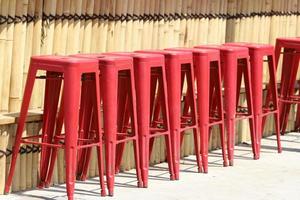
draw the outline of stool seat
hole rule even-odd
[[[92,72],[99,68],[98,67],[97,60],[91,59],[72,58],[67,56],[51,56],[45,55],[47,56],[32,56],[31,59],[31,64],[34,68],[34,66],[38,67],[38,69],[43,70],[48,70],[48,71],[52,69],[53,71],[62,72],[72,67],[76,68],[76,70],[84,70],[85,73]]]
[[[132,64],[133,61],[131,57],[123,56],[122,57],[118,56],[106,56],[104,57],[99,57],[98,59],[99,63],[104,64],[106,64],[102,66],[105,67],[110,67],[110,65],[114,65],[114,67],[116,67],[120,69],[121,68],[123,68],[131,64]]]
[[[270,54],[274,52],[274,46],[267,44],[248,43],[248,42],[236,42],[231,43],[225,43],[224,46],[232,46],[247,47],[249,50],[249,54],[251,54],[254,49],[257,54],[257,52],[265,54],[271,53]]]
[[[112,55],[108,56],[104,54],[106,53],[95,53],[93,54],[78,54],[70,55],[70,57],[77,58],[81,59],[84,58],[88,60],[89,59],[96,59],[98,63],[100,60],[101,62],[102,63],[106,65],[104,66],[108,66],[118,64],[118,68],[122,67],[123,65],[127,66],[131,64],[132,64],[132,58],[129,56],[114,56]],[[97,64],[98,69],[99,68],[99,64]]]
[[[221,56],[225,54],[233,54],[238,58],[244,58],[248,56],[249,56],[249,52],[248,48],[244,47],[225,46],[223,45],[202,45],[200,46],[195,46],[195,48],[199,48],[198,47],[202,48],[215,49],[220,50],[220,52]]]
[[[300,37],[278,37],[280,38],[276,38],[276,41],[289,44],[298,45],[300,44]]]
[[[142,50],[140,51],[135,51],[138,53],[149,53],[158,54],[162,54],[167,57],[165,58],[172,57],[176,57],[176,59],[181,60],[189,60],[193,58],[192,53],[190,52],[181,52],[177,51],[163,50]]]
[[[147,62],[147,63],[152,61],[153,62],[164,63],[164,56],[160,54],[148,54],[144,53],[128,52],[111,52],[107,53],[102,53],[102,55],[110,56],[117,55],[128,56],[133,58],[138,62]]]
[[[191,52],[196,55],[205,56],[209,57],[208,58],[208,60],[212,61],[216,60],[215,61],[219,60],[220,56],[220,52],[218,50],[212,49],[203,49],[189,48],[181,47],[177,47],[175,48],[168,48],[165,50],[174,51]]]

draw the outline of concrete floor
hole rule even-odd
[[[240,200],[248,199],[255,200],[295,200],[300,199],[300,133],[291,133],[282,137],[283,154],[278,154],[276,150],[276,141],[274,136],[263,139],[261,160],[252,160],[251,146],[246,144],[235,147],[235,166],[226,168],[222,167],[222,160],[220,150],[211,152],[209,158],[209,174],[198,174],[194,155],[184,158],[181,162],[181,168],[180,181],[169,181],[165,163],[152,167],[150,172],[149,189],[136,188],[135,170],[119,174],[116,179],[115,196],[103,198],[99,197],[99,186],[97,178],[84,182],[76,182],[76,189],[75,198],[88,200],[101,199],[116,199],[120,200],[131,199],[141,199],[145,200],[149,199],[169,199],[188,200],[196,199],[217,200],[221,199]],[[6,196],[0,196],[0,200],[15,200],[19,199],[26,200],[43,200],[51,199],[60,200],[67,199],[65,195],[65,185],[58,185],[48,189],[40,190],[34,190],[13,194]]]

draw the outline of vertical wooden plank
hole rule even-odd
[[[40,55],[41,53],[41,48],[43,41],[42,34],[44,37],[44,32],[41,31],[45,29],[43,29],[42,25],[43,5],[43,1],[35,1],[35,8],[34,15],[36,19],[34,20],[33,33],[33,38],[35,38],[32,42],[32,50],[31,55]],[[31,97],[31,101],[29,107],[29,109],[41,108],[42,104],[42,97],[41,99],[43,93],[41,92],[42,88],[42,84],[41,81],[36,81],[34,87],[33,92]]]
[[[143,36],[142,38],[143,30],[143,25],[144,21],[145,20],[141,19],[139,20],[138,21],[138,35],[137,39],[138,45],[138,49],[141,49],[142,48],[142,44]],[[140,0],[139,12],[139,16],[143,16],[144,15],[145,3],[146,0]]]
[[[26,33],[26,39],[24,51],[24,66],[23,73],[22,90],[22,94],[24,89],[28,73],[29,64],[30,62],[30,58],[32,54],[33,44],[32,40],[33,40],[34,25],[34,21],[30,21],[32,22],[27,22]],[[27,14],[30,16],[34,16],[35,12],[35,10],[36,0],[29,0],[28,3],[28,9]]]
[[[83,17],[86,16],[87,16],[87,8],[88,4],[87,6],[88,1],[86,0],[82,0],[81,3],[81,9],[79,20],[78,20],[80,25],[79,26],[79,40],[78,49],[77,51],[81,53],[83,52],[84,38],[85,38],[86,22],[87,20]],[[89,3],[93,3],[93,1],[89,1]]]
[[[4,193],[4,189],[6,177],[6,155],[5,155],[1,153],[0,156],[0,195]],[[1,126],[0,129],[0,149],[2,152],[6,152],[8,143],[8,138],[9,136],[7,130],[8,126]]]
[[[296,31],[297,33],[297,16],[294,14],[290,16],[289,17],[288,23],[289,21],[288,28],[289,36],[292,37],[293,37],[297,36]],[[298,10],[297,9],[298,4],[297,0],[290,0],[289,2],[289,4],[290,2],[288,11],[294,13]]]
[[[2,110],[7,112],[9,109],[9,99],[10,87],[7,87],[10,85],[11,77],[12,54],[13,47],[14,33],[14,23],[10,21],[7,24],[7,29],[6,46],[5,55],[4,66],[10,66],[3,69],[3,74],[5,74],[5,75],[2,80],[2,82],[5,87],[2,88]],[[9,6],[8,15],[12,17],[13,18],[15,17],[16,7],[16,0],[12,0],[10,1],[9,2]]]
[[[218,19],[211,18],[212,19],[209,19],[208,37],[208,43],[211,44],[218,44],[219,27],[218,26]],[[214,15],[215,14],[219,11],[219,7],[220,5],[218,0],[211,0],[213,1],[209,1],[209,12]]]
[[[54,30],[55,24],[53,20],[47,20],[46,22],[45,20],[43,26],[44,36],[41,51],[42,54],[52,54],[53,50],[53,44]],[[49,16],[50,15],[55,15],[56,9],[56,0],[52,1],[48,0],[44,0],[45,3],[43,8],[45,15]]]
[[[23,78],[24,58],[25,41],[26,35],[26,22],[22,22],[20,19],[20,21],[15,23],[14,33],[13,50],[12,54],[11,77],[10,83],[9,104],[9,111],[12,112],[18,111],[20,107],[22,95],[22,82]],[[23,0],[21,1],[17,1],[16,8],[16,16],[20,16],[27,15],[28,0]]]
[[[247,41],[246,34],[246,32],[251,31],[249,30],[246,31],[246,25],[247,21],[246,23],[247,18],[245,17],[242,18],[238,20],[240,20],[239,26],[240,24],[239,32],[239,36],[238,41],[244,42],[242,41]],[[248,8],[248,0],[240,0],[241,4],[241,13],[246,13]]]
[[[152,30],[153,31],[151,27],[150,28],[151,21],[149,20],[144,19],[143,21],[142,36],[142,40],[141,49],[150,49],[151,47],[153,34]],[[152,2],[154,2],[155,1],[146,0],[144,3],[144,15],[147,16],[150,14],[150,7]]]
[[[56,19],[55,22],[54,29],[54,33],[53,50],[53,54],[58,55],[63,55],[65,50],[64,46],[60,45],[62,44],[62,19]],[[63,4],[63,0],[57,0],[56,10],[56,14],[59,16],[62,16],[63,12],[63,8],[64,8]]]
[[[153,46],[154,40],[156,36],[156,32],[154,32],[154,24],[155,22],[152,18],[149,22],[149,31],[152,31],[150,32],[151,38],[150,42],[149,42],[147,47],[150,49],[154,47]],[[156,0],[151,0],[150,3],[149,8],[150,6],[149,10],[149,14],[150,16],[154,16],[156,7]]]
[[[91,45],[92,41],[92,19],[89,19],[84,21],[84,33],[82,45],[82,51],[83,53],[87,53],[90,52],[90,48],[92,44]],[[91,16],[93,15],[94,1],[95,0],[84,0],[86,1],[82,3],[84,3],[86,8],[86,12],[85,12],[87,16]]]
[[[199,16],[195,19],[195,23],[194,27],[195,29],[194,36],[194,46],[200,44],[200,34],[201,30],[200,19],[200,14],[202,14],[201,11],[201,6],[202,0],[196,0],[195,3],[194,15],[195,14]]]
[[[7,60],[6,57],[7,53],[8,53],[6,48],[7,40],[8,26],[7,22],[4,22],[4,23],[0,25],[0,55],[4,55],[2,56],[0,56],[0,73],[1,77],[0,82],[0,92],[1,96],[0,101],[0,113],[2,110],[3,112],[5,108],[2,108],[2,101],[5,101],[5,97],[3,93],[1,92],[7,88],[7,87],[5,84],[5,72],[7,71],[6,68],[10,68],[10,66],[6,67]],[[3,17],[8,17],[9,7],[9,0],[1,0],[0,2],[1,9],[0,7],[0,12]]]
[[[219,43],[221,44],[225,43],[226,31],[226,20],[227,22],[226,18],[221,18],[219,23]],[[227,12],[227,8],[228,0],[224,0],[220,2],[221,6],[220,4],[220,14],[221,14],[225,15]]]
[[[181,35],[181,28],[180,21],[181,23],[180,15],[182,11],[182,2],[183,4],[182,0],[175,0],[174,3],[174,16],[177,16],[175,20],[173,22],[174,26],[173,35],[174,41],[173,45],[178,47],[178,46],[182,45],[180,43],[181,39],[179,38],[181,38],[180,33]]]
[[[198,18],[197,20],[195,13],[196,15],[197,11],[198,2],[197,0],[193,0],[192,3],[191,13],[192,19],[192,38],[190,46],[191,47],[195,46],[198,42],[197,41],[198,37],[197,37],[198,35],[197,33],[198,29],[198,25],[197,27]]]
[[[69,20],[68,28],[67,45],[67,54],[74,54],[79,52],[80,46],[80,40],[79,42],[80,34],[80,20],[74,17],[73,19]],[[71,0],[70,13],[73,15],[77,14],[78,15],[79,15],[80,17],[81,13],[82,0],[73,0],[72,2]]]
[[[300,27],[300,15],[297,15],[297,22],[296,26],[299,27]],[[297,3],[297,12],[299,12],[300,10],[300,0],[298,0]],[[296,31],[296,35],[300,35],[300,28],[297,28]]]
[[[131,40],[134,40],[133,35],[133,19],[129,19],[131,20],[128,20],[126,26],[125,43],[125,50],[127,51],[131,51],[133,50],[133,46],[132,45],[133,41]],[[127,15],[132,16],[133,16],[134,4],[134,0],[128,0]]]
[[[107,44],[106,42],[107,47],[107,51],[117,51],[113,48],[115,47],[114,45],[115,29],[115,21],[110,20],[108,23],[108,29]],[[109,14],[112,16],[115,16],[116,8],[116,0],[109,0],[108,3]]]
[[[163,49],[164,48],[165,38],[164,36],[165,32],[165,23],[164,19],[160,19],[159,21],[158,32],[158,47],[159,49]],[[165,0],[161,0],[159,3],[159,14],[163,16],[165,13]]]
[[[180,25],[179,42],[179,46],[184,47],[182,46],[186,46],[187,40],[187,33],[186,35],[187,30],[185,29],[187,29],[186,24],[187,24],[187,20],[184,18],[183,17],[180,21]],[[187,4],[188,2],[184,0],[182,0],[181,3],[181,12],[185,17],[187,13]]]
[[[100,45],[104,46],[105,47],[100,48],[103,50],[106,47],[106,37],[103,36],[104,32],[103,34],[104,31],[99,31],[99,23],[100,19],[98,18],[94,18],[92,21],[91,42],[92,40],[89,52],[96,53]],[[104,11],[103,12],[107,10],[105,3],[107,1],[101,0],[94,0],[93,13],[95,16],[99,15],[100,11],[100,9]],[[101,45],[98,41],[99,37],[100,37],[104,40],[102,42]],[[100,23],[103,27],[104,23],[105,22],[101,22],[103,23]],[[102,43],[103,43],[105,43],[104,45]],[[106,33],[105,34],[106,36]]]
[[[189,18],[186,23],[186,33],[185,33],[187,38],[185,46],[187,47],[191,47],[193,46],[192,42],[193,44],[193,26],[192,28],[193,23],[193,19]],[[191,16],[193,7],[193,0],[187,0],[187,9],[186,11],[188,16]]]
[[[236,28],[235,23],[235,19],[228,19],[226,22],[226,36],[225,41],[227,42],[231,42],[235,41],[236,36],[236,32],[235,30]],[[228,4],[227,9],[228,14],[232,16],[236,14],[237,6],[237,0],[228,0]]]
[[[116,20],[115,23],[114,35],[112,39],[114,40],[114,46],[113,50],[116,51],[124,51],[125,49],[125,29],[121,27],[123,26],[127,23],[125,21],[123,22],[120,20]],[[127,5],[127,0],[125,1],[120,0],[116,0],[116,7],[115,16],[121,16],[125,11],[126,13]]]

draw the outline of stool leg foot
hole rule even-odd
[[[275,113],[274,117],[275,119],[276,133],[277,143],[277,147],[278,153],[281,153],[282,151],[281,143],[280,138],[280,134],[279,119],[279,113],[277,113],[279,112]]]
[[[196,157],[197,162],[198,170],[199,173],[203,172],[203,171],[202,167],[203,168],[201,160],[200,146],[199,143],[199,132],[197,128],[194,128],[193,131],[194,141],[194,145]]]
[[[226,147],[225,136],[224,125],[223,123],[219,125],[220,129],[220,133],[221,143],[222,152],[223,162],[223,166],[226,167],[228,166],[228,162],[226,154]]]
[[[223,165],[224,167],[228,167],[228,162],[227,161],[225,162],[224,160]]]
[[[75,198],[72,196],[68,196],[68,200],[73,200]]]
[[[174,165],[173,163],[174,169],[175,180],[179,180],[180,164],[180,150],[181,144],[180,146],[181,140],[181,135],[179,131],[178,130],[174,130],[172,135],[171,136],[173,140],[172,142],[173,148],[173,159]]]
[[[207,126],[203,125],[200,125],[200,151],[202,163],[203,171],[205,173],[209,172],[208,171],[208,150],[209,134],[210,130]]]
[[[256,98],[262,98],[261,89],[262,91],[261,85],[257,86],[256,82],[261,82],[257,79],[255,83],[251,83],[251,72],[250,67],[248,59],[246,62],[245,60],[245,66],[241,69],[243,69],[245,86],[246,92],[246,99],[247,103],[248,111],[252,116],[249,120],[251,139],[252,148],[254,160],[259,158],[259,154],[258,147],[260,147],[260,143],[261,133],[262,132],[261,128],[262,118],[261,118],[259,109],[261,109],[262,104],[261,99],[254,104],[253,99],[253,94],[252,89],[256,92],[255,95],[259,96]],[[255,113],[254,111],[255,108]]]
[[[45,187],[45,182],[41,182],[41,180],[37,186],[38,189],[44,189]]]
[[[114,195],[114,193],[113,189],[111,189],[107,192],[110,194],[107,194],[111,197],[115,196]]]
[[[135,141],[133,141],[134,153],[136,167],[137,181],[137,186],[140,188],[144,187],[143,186],[142,176],[141,171],[140,160],[140,156],[139,152],[140,154],[138,143],[135,139]]]
[[[167,154],[167,159],[168,165],[170,176],[170,180],[175,180],[174,170],[173,165],[172,155],[171,142],[170,137],[171,136],[167,135],[165,137],[166,148]]]
[[[143,186],[142,184],[143,188],[148,188],[148,180],[143,180]],[[138,187],[140,187],[139,185]]]
[[[101,190],[101,192],[100,190],[101,196],[106,196],[106,193],[104,179],[104,167],[103,160],[104,162],[103,155],[103,151],[102,153],[103,147],[101,129],[101,121],[100,102],[100,91],[99,82],[100,82],[98,73],[95,76],[95,99],[94,97],[95,103],[94,101],[95,108],[94,110],[95,120],[92,120],[96,122],[95,125],[97,133],[96,137],[97,139],[98,144],[97,149],[99,177]],[[86,178],[86,174],[88,173],[83,173],[84,177],[82,178]],[[87,166],[84,168],[87,169]]]

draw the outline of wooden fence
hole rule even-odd
[[[117,51],[129,51],[141,49],[158,49],[181,46],[188,47],[201,44],[218,44],[226,42],[242,41],[274,44],[276,38],[282,36],[300,36],[300,0],[0,0],[0,112],[5,114],[0,115],[0,194],[2,193],[8,166],[10,161],[10,152],[13,142],[16,126],[16,118],[7,113],[19,111],[31,55],[52,54],[64,55],[78,53]],[[39,157],[38,148],[33,146],[23,146],[23,153],[19,156],[12,191],[24,190],[36,186],[38,179],[37,173]],[[35,86],[30,106],[31,109],[40,109],[43,103],[42,99],[44,88],[43,82],[38,82]],[[29,118],[24,135],[36,134],[41,130],[40,114],[33,114],[33,118]],[[63,153],[60,152],[53,179],[53,183],[64,183],[64,164]],[[159,138],[156,142],[151,162],[158,163],[165,160],[164,147],[163,149],[164,140]],[[237,143],[249,140],[247,125],[243,122],[239,122],[237,130]],[[134,167],[130,143],[126,148],[126,153],[122,165],[124,170]],[[187,134],[182,151],[182,156],[193,154],[193,137]],[[219,137],[215,128],[210,145],[211,150],[219,147]],[[97,164],[94,156],[89,171],[89,176],[97,176]],[[265,130],[265,136],[273,133],[273,124],[269,121]],[[293,127],[293,112],[290,121],[290,131]]]

